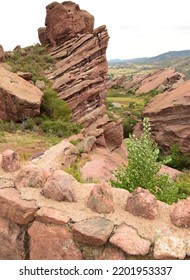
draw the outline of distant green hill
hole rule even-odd
[[[190,79],[190,50],[184,50],[180,51],[172,51],[165,53],[159,55],[154,57],[150,57],[138,58],[122,60],[120,59],[115,59],[108,61],[108,66],[127,68],[131,68],[132,66],[137,67],[139,72],[139,68],[138,66],[142,67],[143,64],[146,68],[146,65],[152,66],[152,70],[154,68],[158,69],[161,68],[172,67],[176,69],[177,71],[182,73],[185,75],[186,79]]]
[[[123,64],[151,64],[163,62],[167,61],[171,59],[181,58],[185,58],[190,57],[190,50],[183,50],[181,51],[171,51],[161,54],[157,56],[152,57],[148,57],[129,59],[123,59],[125,60],[117,59],[113,59],[108,61],[109,66],[110,65]]]

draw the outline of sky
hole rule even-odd
[[[113,59],[115,58],[126,59],[141,57],[149,57],[158,55],[165,52],[176,50],[183,50],[190,49],[190,0],[96,0],[73,0],[73,2],[79,4],[80,8],[89,12],[95,17],[95,27],[106,24],[110,38],[107,51],[107,59]],[[45,7],[53,1],[49,0],[1,0],[0,31],[0,43],[3,47],[5,51],[12,50],[15,46],[20,45],[24,47],[38,43],[38,36],[37,29],[44,26],[46,11]],[[58,0],[57,2],[64,2]]]

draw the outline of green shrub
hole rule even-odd
[[[123,123],[123,126],[124,138],[128,138],[130,134],[131,134],[136,123],[136,121],[130,117],[129,117],[125,118],[125,119]]]
[[[77,163],[75,163],[70,167],[68,167],[63,170],[68,173],[74,177],[77,181],[81,183],[85,183],[85,182],[82,178],[81,173],[77,165]]]
[[[173,144],[170,149],[169,156],[170,154],[171,159],[170,163],[168,165],[173,168],[180,170],[186,169],[190,168],[190,156],[187,154],[183,154],[180,149],[178,144]]]
[[[71,119],[71,110],[68,106],[66,102],[57,98],[57,93],[50,87],[49,87],[44,90],[44,94],[43,98],[41,111],[45,114],[52,119],[61,119],[67,121]]]
[[[50,83],[47,78],[46,78],[41,74],[42,70],[48,69],[52,69],[54,66],[54,62],[53,58],[49,56],[45,48],[38,44],[23,49],[19,48],[14,51],[12,56],[8,57],[6,61],[8,64],[12,66],[12,71],[15,72],[21,71],[24,72],[31,72],[33,75],[32,79],[35,83],[36,80],[43,80],[48,84]]]
[[[13,121],[5,121],[1,119],[0,120],[0,131],[5,131],[11,133],[15,133],[18,129],[19,131],[20,127],[19,124]]]
[[[137,187],[141,187],[147,189],[152,193],[160,200],[170,204],[177,201],[178,197],[178,190],[173,181],[166,174],[162,175],[157,175],[159,170],[161,166],[161,162],[158,162],[159,149],[158,149],[156,144],[152,141],[151,136],[151,130],[149,122],[146,117],[143,121],[143,132],[138,140],[135,136],[130,135],[128,143],[128,166],[124,166],[118,169],[115,174],[116,181],[112,181],[112,185],[118,188],[122,188],[126,189],[131,192],[135,190]]]
[[[71,135],[79,132],[80,131],[80,127],[76,124],[75,124],[68,122],[64,122],[64,121],[60,119],[56,120],[49,119],[45,120],[41,123],[41,127],[44,132],[49,134],[53,134],[61,138],[70,136]]]
[[[181,175],[177,176],[175,180],[176,180],[175,184],[178,188],[179,189],[179,193],[182,197],[189,196],[190,196],[190,172],[189,170],[185,170]]]

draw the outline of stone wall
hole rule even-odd
[[[104,260],[147,259],[188,259],[190,255],[190,200],[185,200],[171,206],[157,201],[148,191],[139,188],[132,194],[125,190],[111,188],[108,183],[94,184],[80,184],[70,175],[61,170],[57,170],[48,172],[30,163],[11,175],[7,173],[0,177],[0,260],[22,260],[26,259],[37,260],[74,260],[93,259]],[[51,186],[52,196],[44,192]],[[73,193],[74,199],[70,199]]]

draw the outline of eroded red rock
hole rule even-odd
[[[20,193],[16,189],[12,188],[6,188],[4,189],[0,189],[0,217],[2,217],[12,221],[19,224],[24,225],[28,223],[33,220],[34,220],[34,217],[35,213],[38,209],[34,201],[27,201],[22,199]]]
[[[7,70],[6,68],[0,67],[0,118],[7,121],[11,120],[18,121],[22,121],[27,118],[36,116],[40,114],[40,110],[41,100],[44,93],[30,83],[26,81],[20,77],[16,74]]]
[[[5,59],[5,53],[2,45],[0,45],[0,62],[3,62]]]
[[[114,212],[114,205],[112,192],[112,188],[107,183],[103,183],[99,185],[95,185],[91,191],[88,200],[87,205],[92,211],[100,213],[110,213]]]
[[[158,203],[154,195],[152,195],[148,190],[138,187],[140,188],[135,189],[135,191],[128,197],[127,202],[125,209],[125,210],[129,212],[135,216],[139,216],[150,220],[155,219],[158,213]]]
[[[188,79],[176,88],[170,91],[167,91],[154,97],[150,102],[145,108],[143,114],[143,118],[148,116],[151,125],[152,133],[157,143],[167,152],[173,144],[179,145],[180,150],[184,153],[189,153],[190,149],[190,125],[189,121],[190,117],[190,92],[189,90],[190,86],[190,82]]]
[[[82,255],[78,247],[75,245],[72,234],[64,227],[46,225],[46,224],[35,221],[31,226],[28,231],[30,238],[30,259],[33,260],[82,260]]]
[[[175,225],[179,227],[190,227],[190,201],[189,199],[187,200],[183,200],[178,202],[174,207],[173,211],[172,211],[170,216],[171,220],[171,222]]]
[[[57,170],[53,172],[52,173],[48,178],[43,188],[43,193],[45,197],[50,198],[57,201],[63,201],[74,202],[76,201],[75,192],[74,188],[77,183],[78,185],[78,182],[69,174],[61,170]]]
[[[20,169],[20,160],[18,155],[15,151],[11,150],[5,150],[2,154],[2,158],[1,165],[2,169],[6,172],[14,172]]]
[[[6,219],[0,218],[0,259],[3,260],[24,260],[26,256],[25,247],[25,233],[23,229],[16,224]]]
[[[54,2],[50,4],[46,7],[46,18],[45,22],[46,28],[46,37],[45,34],[45,29],[40,29],[40,34],[39,38],[42,44],[47,44],[47,38],[51,44],[51,45],[55,46],[67,41],[72,38],[77,36],[79,34],[93,33],[94,23],[94,17],[86,11],[80,9],[78,5],[70,1],[66,1],[62,3]]]
[[[46,181],[49,174],[48,172],[47,172],[43,169],[32,164],[28,164],[30,165],[23,166],[20,171],[16,177],[15,182],[15,187],[18,188],[23,187],[42,188],[44,185]]]
[[[122,145],[123,139],[123,129],[122,122],[119,121],[118,123],[111,122],[104,126],[104,136],[106,144],[111,150],[113,150],[117,148]]]

